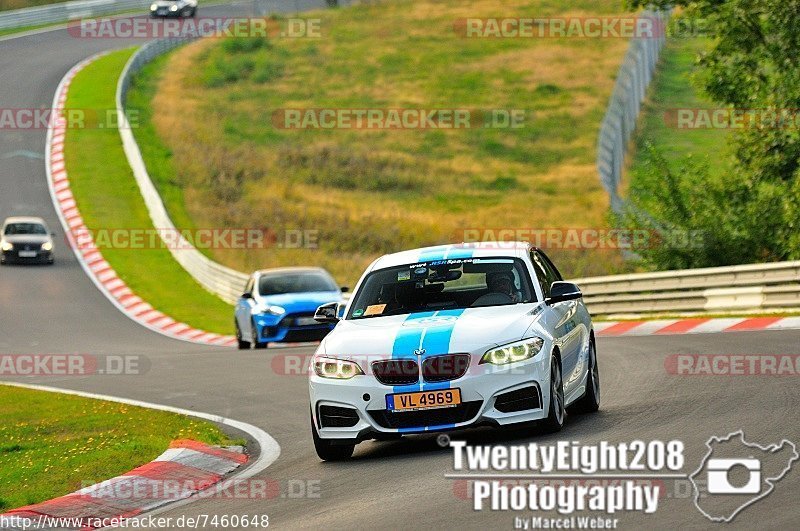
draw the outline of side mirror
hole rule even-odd
[[[349,287],[347,286],[343,286],[339,288],[342,293],[345,293],[349,292]]]
[[[552,283],[550,297],[546,299],[547,305],[570,300],[576,300],[582,298],[582,293],[580,289],[576,284],[561,281],[557,281]]]
[[[314,315],[314,320],[321,323],[335,323],[339,321],[338,312],[338,307],[339,303],[335,302],[332,302],[325,304],[318,307]]]
[[[241,296],[241,298],[246,299],[252,299],[253,297],[252,293],[248,292],[244,292]]]

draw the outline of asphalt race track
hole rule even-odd
[[[97,355],[140,355],[149,359],[149,370],[143,375],[34,378],[27,382],[148,401],[217,414],[257,425],[271,434],[282,446],[281,457],[258,477],[279,482],[282,494],[274,499],[207,499],[161,513],[166,516],[213,514],[242,515],[268,514],[273,527],[286,528],[510,528],[515,512],[474,512],[457,484],[443,476],[452,472],[452,451],[438,447],[435,435],[417,436],[400,441],[362,443],[349,463],[321,463],[315,454],[309,430],[307,385],[305,375],[285,375],[273,368],[272,357],[310,354],[310,348],[239,352],[231,349],[199,346],[165,338],[132,322],[103,297],[62,243],[57,249],[55,266],[0,268],[0,352],[15,354],[46,353],[85,353]],[[797,376],[675,376],[664,370],[665,357],[672,354],[800,354],[800,330],[653,337],[601,338],[598,343],[602,388],[601,413],[571,418],[559,436],[541,436],[530,430],[519,432],[472,431],[458,436],[473,442],[513,443],[550,442],[560,439],[618,442],[681,439],[686,443],[686,473],[690,473],[701,463],[707,439],[742,429],[750,442],[775,443],[784,438],[800,443],[800,397]],[[134,41],[77,39],[62,30],[0,42],[0,108],[49,108],[57,83],[71,66],[98,51],[128,46]],[[53,210],[46,183],[43,154],[46,131],[1,131],[0,135],[0,217],[23,214],[42,215],[61,238],[63,233]],[[773,493],[738,515],[729,528],[795,529],[800,519],[800,470],[794,470],[777,485]],[[619,515],[621,528],[706,528],[713,525],[694,507],[691,498],[674,496],[663,499],[655,515]],[[288,496],[289,486],[308,481],[319,485],[319,497]],[[200,8],[202,16],[247,14],[247,7]]]

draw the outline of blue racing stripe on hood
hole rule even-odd
[[[449,353],[453,331],[458,319],[463,313],[465,309],[456,309],[433,312],[422,312],[409,315],[398,332],[393,345],[392,359],[413,359],[421,363],[429,357]],[[450,388],[449,382],[426,383],[421,380],[415,384],[394,386],[394,392],[407,392],[437,390]],[[425,354],[420,358],[413,353],[420,348],[425,349]],[[424,320],[431,319],[431,324],[426,327]],[[419,325],[415,325],[413,321],[422,321]],[[437,318],[442,320],[437,323]]]

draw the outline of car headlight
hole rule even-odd
[[[53,248],[53,246],[51,242],[46,242],[42,244],[41,249],[45,251],[51,251]]]
[[[364,375],[364,372],[358,364],[354,362],[333,358],[320,357],[313,360],[314,372],[320,377],[334,379],[349,379],[357,375]]]
[[[2,251],[9,251],[13,249],[13,245],[11,242],[3,241],[1,245]]]
[[[496,365],[502,365],[526,360],[534,357],[540,352],[544,345],[544,340],[538,337],[534,337],[523,341],[507,345],[487,351],[483,356],[480,363],[488,363]]]
[[[157,6],[154,2],[154,4],[151,4],[150,9],[152,11],[153,11],[157,10]]]
[[[286,313],[285,308],[279,306],[269,305],[262,305],[259,309],[259,313],[267,313],[273,315],[282,315]]]
[[[177,5],[173,5],[170,7],[170,11],[174,12],[178,10],[178,6]]]

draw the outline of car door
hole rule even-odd
[[[252,313],[251,311],[253,302],[253,298],[240,297],[237,302],[235,309],[235,318],[244,339],[249,341],[252,333],[251,329],[252,323],[251,317]],[[248,293],[253,295],[255,284],[255,274],[249,278],[244,291],[244,295]]]
[[[582,327],[579,326],[578,301],[573,300],[554,303],[549,305],[556,315],[555,323],[552,329],[558,343],[561,354],[565,396],[567,395],[579,385],[582,372],[579,365],[582,348]],[[535,249],[532,253],[532,262],[543,270],[547,285],[546,297],[549,296],[550,286],[557,281],[563,281],[561,274],[545,254]]]

